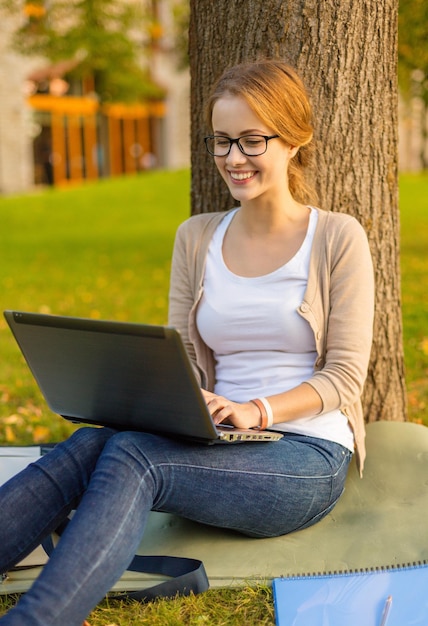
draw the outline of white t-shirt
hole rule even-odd
[[[241,277],[228,270],[223,258],[222,249],[224,235],[236,211],[229,214],[219,225],[214,234],[209,248],[204,279],[204,291],[197,313],[197,326],[202,339],[213,351],[216,364],[216,376],[215,393],[238,402],[245,402],[255,397],[268,396],[284,392],[302,383],[312,376],[317,355],[313,332],[308,323],[298,314],[297,310],[303,299],[307,284],[312,243],[318,215],[317,209],[311,209],[308,229],[302,245],[293,258],[275,271],[265,275],[254,277]],[[336,441],[353,451],[353,435],[346,416],[338,410],[319,415],[275,424],[273,428],[280,431],[297,433]]]

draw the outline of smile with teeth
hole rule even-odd
[[[246,180],[255,176],[255,172],[253,171],[251,172],[229,172],[232,179],[234,180],[241,181]]]

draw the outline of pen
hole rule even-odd
[[[386,626],[392,603],[392,597],[393,596],[389,595],[386,600],[381,619],[380,626]]]

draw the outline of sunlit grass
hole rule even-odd
[[[403,175],[400,180],[401,242],[402,292],[402,303],[404,334],[404,340],[409,419],[428,424],[428,263],[428,175]]]
[[[187,171],[166,173],[156,172],[142,176],[108,180],[78,188],[49,190],[22,197],[0,198],[1,250],[0,291],[0,310],[12,309],[96,318],[164,323],[167,317],[167,299],[171,252],[176,227],[189,215],[189,175]],[[51,413],[46,407],[3,319],[0,319],[0,443],[28,443],[63,439],[75,428]]]
[[[141,604],[134,602],[127,604],[115,602],[109,603],[104,600],[88,618],[92,626],[273,626],[275,622],[271,588],[264,585],[260,585],[256,587],[246,587],[240,590],[232,589],[210,590],[201,595],[178,598],[171,600],[159,600],[146,604]],[[14,603],[14,598],[7,598],[0,596],[0,614]]]

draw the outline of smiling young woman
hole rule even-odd
[[[313,140],[312,110],[305,87],[299,76],[291,67],[280,61],[269,60],[235,66],[225,71],[213,88],[206,109],[206,119],[209,127],[213,128],[213,111],[215,103],[224,96],[235,96],[243,99],[257,118],[266,128],[275,129],[275,133],[289,146],[299,146],[298,154],[290,165],[288,173],[290,191],[296,200],[303,203],[317,203],[317,194],[305,177],[304,172],[311,163],[314,151]]]
[[[284,435],[277,442],[206,446],[145,432],[118,432],[103,428],[82,428],[0,488],[2,523],[0,527],[0,573],[17,563],[62,522],[73,508],[77,510],[52,556],[33,587],[0,622],[5,626],[80,625],[91,610],[127,568],[140,542],[150,510],[173,513],[206,524],[237,531],[251,537],[269,537],[296,531],[318,522],[332,510],[342,493],[351,458],[355,450],[361,473],[365,454],[361,397],[371,347],[373,307],[373,273],[367,238],[360,224],[351,216],[317,209],[303,174],[311,152],[312,127],[310,106],[304,87],[292,69],[279,61],[266,60],[227,69],[214,88],[207,110],[213,134],[204,141],[219,171],[240,206],[227,212],[205,213],[190,218],[178,228],[173,252],[169,306],[169,324],[179,328],[213,421],[241,428],[273,429]]]

